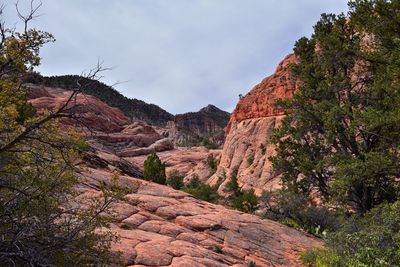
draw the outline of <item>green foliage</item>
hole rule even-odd
[[[392,266],[400,266],[400,204],[398,201],[392,204],[383,204],[369,211],[362,217],[354,216],[339,230],[332,235],[328,240],[326,250],[308,252],[303,255],[303,261],[308,264],[313,264],[316,266],[373,266],[381,267]]]
[[[342,221],[341,219],[343,216],[337,212],[332,211],[322,206],[318,207],[310,204],[307,198],[302,195],[286,190],[280,190],[273,192],[264,192],[261,197],[260,200],[264,205],[266,209],[265,217],[271,219],[278,221],[284,224],[307,232],[317,236],[325,238],[327,233],[338,229]]]
[[[400,29],[399,9],[399,1],[368,1],[360,0],[350,2],[351,11],[349,17],[323,14],[320,20],[314,27],[314,33],[310,39],[304,37],[297,42],[294,50],[299,62],[292,66],[292,73],[302,84],[291,100],[284,100],[277,102],[288,114],[279,129],[274,132],[272,141],[277,147],[277,155],[270,158],[276,171],[282,174],[283,186],[308,196],[316,189],[321,196],[323,204],[346,208],[350,207],[360,213],[364,213],[373,207],[387,201],[394,202],[398,197],[400,168],[398,151],[400,144],[400,75],[400,42],[398,42]]]
[[[253,154],[249,155],[249,157],[247,158],[247,162],[250,167],[253,163],[254,161],[254,154]]]
[[[226,183],[226,187],[230,193],[231,192],[232,192],[234,196],[238,196],[240,193],[240,189],[237,178],[237,175],[232,175],[228,183]]]
[[[166,182],[165,163],[162,162],[155,152],[152,152],[147,158],[144,163],[144,170],[143,175],[145,180],[151,181],[160,184],[166,184]]]
[[[254,189],[249,189],[251,190],[244,190],[240,191],[240,194],[236,196],[233,196],[232,201],[232,205],[234,208],[244,212],[253,213],[258,207],[259,202],[258,199],[257,195],[254,193]]]
[[[154,104],[149,104],[137,99],[131,99],[126,97],[113,88],[99,81],[76,75],[63,75],[63,76],[42,77],[42,79],[38,82],[45,85],[45,86],[58,87],[72,90],[78,88],[78,83],[81,84],[83,93],[94,96],[111,106],[119,108],[123,113],[129,117],[146,121],[148,123],[158,125],[164,125],[169,121],[173,121],[173,115]],[[39,79],[35,79],[32,81],[36,81]]]
[[[193,175],[192,179],[189,182],[183,189],[186,192],[193,195],[196,198],[204,200],[210,202],[216,202],[220,197],[217,191],[220,185],[220,180],[216,185],[212,186],[209,186],[211,185],[201,183],[197,175]]]
[[[210,175],[214,174],[216,172],[218,165],[218,161],[213,154],[209,154],[207,158],[207,165],[209,166],[210,170]]]
[[[61,126],[57,119],[67,115],[62,108],[54,111],[43,111],[40,115],[36,115],[34,110],[27,100],[28,93],[22,84],[27,73],[40,64],[40,48],[45,44],[54,40],[51,34],[34,29],[30,29],[28,23],[35,16],[33,12],[23,19],[26,23],[26,30],[21,33],[5,27],[4,22],[0,20],[0,28],[4,31],[0,38],[0,213],[0,266],[107,266],[117,262],[118,257],[109,252],[111,242],[117,239],[108,229],[108,221],[98,215],[107,211],[110,204],[127,193],[119,185],[117,176],[107,184],[98,184],[98,196],[87,200],[85,204],[76,202],[79,193],[76,189],[77,182],[76,165],[87,145],[75,131],[60,132]]]
[[[183,183],[184,176],[176,170],[173,170],[169,175],[169,176],[166,183],[171,187],[174,189],[179,190],[183,188],[184,186],[184,181]]]

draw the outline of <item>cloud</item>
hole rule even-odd
[[[35,22],[35,26],[54,34],[58,42],[44,48],[42,65],[39,70],[45,75],[78,74],[94,65],[100,57],[107,66],[115,66],[114,70],[106,73],[105,82],[111,84],[117,81],[128,81],[118,85],[117,89],[127,96],[156,104],[173,113],[178,113],[197,110],[210,103],[230,111],[236,104],[239,93],[245,93],[267,75],[271,74],[280,60],[291,51],[294,43],[297,39],[312,32],[312,27],[323,12],[337,13],[346,11],[346,0],[247,0],[116,0],[112,1],[96,0],[42,0],[43,4],[41,11],[43,15]],[[9,4],[6,11],[11,15],[12,9]],[[9,15],[8,19],[16,19]]]

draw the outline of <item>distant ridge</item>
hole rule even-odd
[[[50,87],[56,87],[68,90],[77,88],[77,80],[82,86],[82,91],[86,94],[93,96],[104,102],[110,106],[118,108],[127,116],[133,120],[140,120],[154,126],[165,127],[170,128],[168,135],[173,138],[178,145],[185,146],[197,146],[201,145],[213,148],[219,147],[223,144],[224,136],[223,132],[229,121],[230,115],[229,113],[218,108],[213,105],[209,105],[196,112],[190,112],[182,114],[173,115],[158,106],[154,104],[149,104],[141,100],[128,98],[112,87],[102,82],[82,77],[78,75],[65,75],[45,77],[37,73],[31,73],[27,78],[25,82]]]
[[[149,104],[141,100],[127,98],[112,87],[107,85],[102,82],[95,80],[84,78],[78,75],[64,75],[60,76],[43,77],[43,75],[40,83],[46,86],[53,87],[59,87],[65,89],[73,89],[77,87],[77,80],[82,84],[82,91],[87,94],[94,96],[111,106],[119,108],[126,116],[135,119],[142,120],[152,125],[165,126],[167,122],[173,120],[174,116],[158,106],[154,104]]]

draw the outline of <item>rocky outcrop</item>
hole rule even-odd
[[[204,163],[205,159],[212,153],[215,157],[219,157],[221,150],[210,150],[204,147],[191,147],[193,148],[176,147],[175,149],[161,152],[157,153],[157,154],[162,161],[166,163],[166,169],[167,175],[171,172],[175,170],[182,174],[192,173],[192,170],[195,168],[203,167],[202,172],[210,173],[210,169],[208,165]],[[142,166],[147,157],[145,154],[140,156],[124,158],[127,160],[137,166]],[[207,178],[211,176],[208,174]]]
[[[121,253],[125,266],[239,266],[247,267],[250,262],[254,262],[258,266],[300,266],[299,253],[307,249],[322,246],[322,241],[291,228],[269,220],[263,220],[256,216],[228,209],[222,206],[198,200],[183,192],[174,190],[168,187],[132,178],[128,176],[119,176],[120,183],[137,191],[125,196],[125,201],[114,204],[108,215],[111,221],[111,230],[120,236],[120,241],[113,244],[112,249]],[[109,172],[93,169],[88,169],[81,177],[82,184],[80,188],[81,196],[77,199],[84,199],[96,194],[96,189],[101,182],[108,182],[111,176]]]
[[[217,172],[207,181],[211,184],[215,183],[220,176],[226,177],[226,181],[221,186],[220,191],[223,192],[224,185],[229,180],[231,176],[237,174],[239,185],[244,189],[254,188],[257,194],[261,194],[262,190],[274,190],[280,186],[280,181],[276,174],[272,171],[272,167],[268,157],[274,154],[274,148],[269,141],[273,129],[279,125],[284,115],[282,110],[275,105],[277,99],[290,98],[296,89],[297,83],[292,77],[289,68],[290,64],[295,63],[296,59],[294,55],[289,55],[278,66],[274,74],[266,78],[247,93],[238,103],[234,111],[231,115],[229,123],[226,129],[226,138]]]
[[[157,152],[175,149],[173,141],[160,135],[153,127],[143,122],[133,122],[118,109],[111,107],[93,96],[82,94],[78,94],[71,104],[70,112],[79,116],[75,119],[66,118],[62,120],[62,127],[66,128],[70,127],[79,128],[91,147],[91,151],[86,154],[84,158],[89,165],[104,168],[112,166],[122,172],[137,177],[141,177],[141,169],[137,166],[124,159],[124,157],[129,157],[141,155],[146,155],[154,151]],[[31,85],[27,85],[30,90],[30,102],[39,112],[57,109],[69,99],[71,92],[63,89]]]
[[[181,145],[188,146],[203,144],[208,144],[216,146],[222,146],[224,141],[224,129],[228,123],[230,114],[212,105],[209,105],[201,109],[197,112],[192,112],[176,115],[172,126],[174,129],[173,135],[176,143]]]
[[[106,133],[117,132],[122,130],[124,125],[128,124],[130,122],[129,118],[122,113],[119,109],[111,107],[94,97],[87,95],[79,94],[71,101],[71,105],[70,113],[79,113],[79,122],[92,131],[100,131]],[[62,89],[39,86],[29,86],[30,92],[29,96],[31,97],[30,102],[37,110],[53,110],[61,106],[71,97],[71,91],[67,91]],[[63,123],[72,126],[76,126],[78,120],[70,119],[63,119]]]
[[[27,79],[27,81],[40,85],[67,90],[76,89],[78,80],[81,85],[80,90],[87,95],[90,95],[112,107],[117,108],[133,121],[141,121],[152,126],[160,128],[160,132],[163,132],[165,137],[174,138],[174,143],[185,146],[190,146],[202,144],[209,144],[215,146],[222,146],[224,138],[223,130],[226,126],[229,120],[229,113],[221,110],[214,106],[210,105],[197,112],[191,112],[183,114],[173,115],[156,105],[147,103],[141,100],[127,98],[113,88],[99,81],[89,79],[75,75],[67,75],[47,77],[43,77],[38,74],[32,73]],[[40,88],[44,86],[36,86]]]
[[[120,185],[130,189],[123,199],[111,205],[109,211],[101,215],[107,217],[113,233],[121,238],[112,244],[112,250],[121,254],[125,266],[244,266],[248,266],[252,261],[258,266],[300,266],[299,255],[302,251],[315,247],[321,247],[324,242],[309,235],[275,222],[196,199],[186,193],[160,185],[134,178],[143,176],[140,169],[147,155],[135,156],[131,157],[129,153],[143,149],[151,148],[155,150],[157,145],[166,142],[166,138],[161,135],[152,127],[142,122],[131,123],[121,112],[92,97],[77,98],[77,103],[81,103],[83,114],[94,131],[91,135],[87,135],[87,141],[90,147],[80,163],[79,183],[77,187],[78,196],[72,200],[83,207],[89,198],[99,195],[100,189],[103,185],[116,180],[111,178],[118,174]],[[186,173],[205,160],[210,153],[218,159],[220,151],[203,148],[176,148],[158,153],[163,162],[167,162],[167,171],[177,170]],[[59,89],[41,88],[30,102],[39,109],[54,108],[65,100],[65,91]],[[236,124],[232,124],[231,129],[240,129]],[[238,124],[245,123],[246,119]],[[77,126],[71,122],[71,126]]]

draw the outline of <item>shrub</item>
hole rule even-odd
[[[254,154],[252,154],[247,158],[247,162],[250,167],[253,163],[254,161]]]
[[[326,250],[314,251],[309,251],[302,256],[303,263],[312,264],[316,266],[376,266],[400,266],[400,201],[390,204],[383,204],[375,208],[368,212],[362,217],[355,215],[348,220],[342,227],[328,238]]]
[[[254,193],[254,189],[250,189],[250,190],[242,190],[238,196],[234,196],[232,200],[232,206],[236,209],[246,212],[250,213],[254,212],[257,209],[258,205],[258,198],[256,194]]]
[[[184,177],[179,171],[175,170],[171,172],[167,180],[167,185],[168,185],[173,188],[177,190],[181,189],[184,185],[183,178],[184,180]]]
[[[144,171],[143,176],[144,174],[144,179],[150,181],[160,184],[164,184],[166,183],[165,164],[159,158],[155,152],[152,152],[147,158],[144,163]]]
[[[186,187],[189,188],[198,188],[201,184],[201,182],[198,175],[197,174],[193,174],[191,179],[187,185]]]
[[[211,185],[201,183],[197,175],[193,175],[192,179],[191,179],[187,185],[183,190],[188,193],[193,195],[196,198],[204,200],[210,202],[216,202],[220,197],[217,191],[220,184],[220,180],[215,186],[209,186]]]
[[[230,181],[226,184],[226,188],[227,188],[229,192],[232,192],[234,196],[238,196],[240,192],[239,183],[238,185],[237,177],[236,175],[232,175]]]
[[[287,225],[310,233],[322,237],[324,237],[327,231],[333,231],[339,228],[341,218],[338,214],[323,207],[318,207],[311,205],[306,197],[288,190],[281,190],[274,192],[264,192],[261,197],[261,202],[266,206],[267,210],[265,214],[267,218],[279,221]]]
[[[207,158],[207,163],[210,169],[210,175],[214,174],[216,172],[218,164],[218,162],[214,155],[213,154],[209,154]]]

